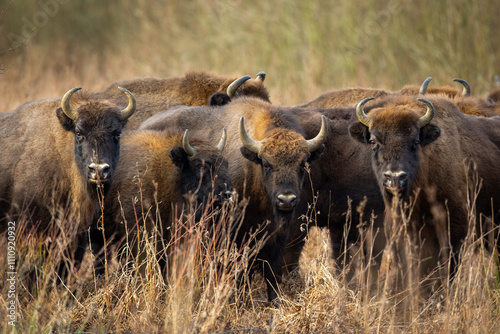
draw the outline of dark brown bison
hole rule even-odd
[[[229,175],[227,160],[222,155],[226,142],[226,131],[222,130],[222,136],[216,147],[200,137],[188,138],[188,129],[183,133],[177,130],[160,131],[132,131],[123,135],[119,163],[116,169],[113,183],[104,205],[103,223],[107,238],[113,237],[119,242],[128,233],[128,239],[137,252],[136,231],[145,227],[149,235],[154,231],[163,231],[164,243],[159,242],[158,246],[168,244],[173,220],[176,214],[195,209],[200,213],[202,211],[201,204],[217,206],[231,197],[233,188]],[[97,233],[92,234],[93,250],[98,252],[103,244],[102,236]],[[162,222],[160,226],[156,226],[157,222]]]
[[[500,138],[498,128],[500,121],[497,117],[488,118],[465,115],[447,99],[431,98],[432,103],[428,100],[402,96],[388,98],[370,106],[366,113],[363,106],[370,98],[362,100],[358,105],[357,110],[359,122],[351,126],[350,132],[353,137],[371,147],[372,167],[379,184],[386,206],[385,222],[386,234],[393,233],[404,224],[407,228],[420,253],[422,275],[428,275],[436,266],[440,256],[443,261],[450,253],[454,256],[451,265],[452,271],[457,262],[457,256],[468,229],[468,214],[467,201],[471,185],[475,173],[484,180],[476,205],[477,211],[490,216],[497,212],[500,205],[500,177],[493,167],[500,157]],[[468,169],[469,161],[476,165],[476,170]],[[401,252],[403,248],[396,245],[397,251]]]
[[[237,236],[237,243],[243,244],[251,231],[262,230],[257,236],[257,242],[266,240],[257,257],[262,267],[267,286],[269,300],[275,300],[278,295],[278,282],[280,278],[283,251],[288,240],[290,226],[295,221],[295,209],[300,199],[305,173],[305,166],[314,160],[321,154],[327,134],[326,119],[318,120],[322,125],[312,139],[306,140],[302,129],[293,116],[286,108],[280,108],[260,99],[247,97],[242,97],[223,107],[191,107],[177,108],[162,113],[163,119],[157,118],[163,127],[175,126],[188,128],[195,133],[201,133],[211,138],[224,127],[228,130],[228,142],[225,153],[229,163],[229,170],[234,187],[241,197],[249,199],[244,220]],[[150,128],[159,129],[154,124],[150,124]]]
[[[349,260],[349,254],[345,253],[349,246],[359,242],[360,235],[358,231],[381,228],[383,224],[384,203],[375,177],[371,168],[370,149],[351,137],[348,130],[350,125],[357,120],[356,112],[354,107],[318,109],[290,108],[289,112],[294,115],[308,138],[318,132],[320,127],[319,122],[322,115],[326,116],[329,130],[329,135],[324,144],[325,148],[322,154],[315,163],[310,166],[310,178],[305,184],[297,210],[297,214],[305,219],[299,223],[292,226],[290,239],[285,258],[286,264],[290,270],[296,266],[303,246],[306,233],[305,224],[310,219],[309,223],[329,228],[333,251],[333,256],[339,265],[347,265],[342,261]],[[377,260],[383,250],[384,243],[381,241],[373,245],[366,245],[366,255],[370,255]],[[376,237],[380,239],[384,236],[380,234]]]
[[[78,94],[72,99],[73,94],[81,88],[74,88],[66,93],[62,99],[56,98],[30,102],[22,105],[11,113],[2,115],[0,126],[0,145],[2,149],[0,160],[0,220],[4,226],[6,216],[10,220],[18,220],[24,217],[36,224],[38,231],[43,234],[51,231],[51,224],[63,215],[67,215],[76,222],[75,227],[86,228],[100,209],[98,193],[108,190],[118,161],[121,131],[136,108],[134,96],[126,89],[120,88],[129,101],[128,107],[123,109],[107,101],[95,100],[84,94]]]
[[[266,76],[264,72],[258,73],[255,80],[250,80],[249,76],[238,78],[222,76],[198,71],[189,72],[183,77],[159,78],[140,78],[115,82],[102,92],[95,94],[97,98],[110,100],[118,104],[126,103],[124,97],[116,92],[114,87],[118,86],[123,87],[133,92],[137,100],[138,108],[136,115],[127,125],[126,130],[136,129],[144,121],[156,113],[178,105],[197,106],[208,105],[209,103],[224,104],[219,101],[212,102],[211,96],[215,93],[223,93],[215,99],[225,99],[243,96],[255,96],[269,102],[269,94],[263,83]]]

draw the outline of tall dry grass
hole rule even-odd
[[[13,0],[0,3],[0,53],[1,64],[0,81],[0,111],[10,111],[26,101],[60,95],[73,87],[82,86],[91,91],[101,90],[116,80],[133,77],[183,75],[187,70],[200,69],[231,75],[254,74],[262,70],[268,73],[266,84],[275,103],[296,104],[309,100],[324,90],[355,85],[397,89],[406,84],[418,84],[429,75],[435,84],[449,84],[452,78],[460,77],[470,81],[474,94],[484,94],[494,87],[493,79],[499,68],[500,7],[492,1],[382,1],[368,0],[360,2],[304,1],[257,2],[248,0],[194,1],[57,1],[58,9],[44,10],[40,4],[53,1],[28,2]],[[470,239],[464,246],[456,278],[451,284],[445,282],[437,293],[424,300],[402,293],[403,298],[372,292],[365,283],[372,276],[371,257],[360,251],[367,245],[350,245],[345,254],[354,258],[347,267],[338,271],[332,258],[327,231],[312,227],[300,263],[300,269],[285,276],[282,283],[283,305],[278,309],[266,304],[265,285],[260,277],[255,278],[245,296],[234,294],[235,272],[243,271],[253,249],[214,248],[216,232],[207,237],[203,222],[192,221],[189,229],[170,243],[178,251],[168,280],[158,272],[154,244],[144,242],[146,277],[142,276],[133,257],[109,263],[108,278],[95,277],[89,253],[82,266],[64,285],[58,283],[56,263],[69,256],[60,245],[34,237],[17,239],[18,265],[18,314],[17,333],[86,332],[120,332],[275,333],[349,332],[356,333],[436,332],[496,333],[500,327],[498,258],[485,251],[482,240]],[[0,319],[6,319],[6,284],[3,279],[0,283]],[[6,277],[6,257],[0,257],[0,277]],[[8,33],[20,35],[23,45],[13,44]],[[2,320],[1,333],[11,333],[12,329]],[[226,216],[238,221],[237,214],[228,208]],[[36,21],[40,24],[31,29],[26,23]],[[60,221],[60,230],[72,222]],[[20,221],[18,226],[29,226],[29,222]],[[31,274],[36,266],[36,277]]]

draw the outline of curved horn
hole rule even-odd
[[[262,71],[260,72],[256,75],[256,79],[255,80],[257,81],[264,82],[266,77],[266,73]]]
[[[424,126],[428,125],[432,119],[434,115],[435,111],[433,104],[429,101],[425,99],[421,98],[418,98],[416,99],[426,104],[427,105],[427,109],[426,114],[419,118],[419,127],[421,128]]]
[[[424,95],[427,93],[427,89],[429,84],[432,79],[432,77],[428,77],[422,84],[419,91],[419,94]]]
[[[364,111],[364,105],[369,101],[374,99],[374,97],[368,97],[359,102],[356,108],[356,114],[360,123],[368,127],[370,126],[371,121],[369,117]]]
[[[500,86],[500,78],[496,75],[495,74],[495,78],[494,78],[496,83],[499,88]]]
[[[232,82],[227,88],[226,93],[229,97],[233,97],[235,94],[238,88],[251,78],[250,76],[246,75]]]
[[[222,136],[217,146],[217,148],[221,153],[224,149],[226,144],[227,137],[227,133],[225,128],[223,128]]]
[[[67,92],[66,92],[61,101],[61,107],[63,111],[70,119],[75,120],[77,120],[76,119],[78,115],[76,111],[71,107],[70,102],[71,96],[77,91],[81,89],[81,87],[77,87],[72,89]]]
[[[453,79],[453,81],[461,83],[463,86],[462,96],[467,97],[469,97],[471,93],[471,88],[468,82],[462,79],[456,78],[457,79]]]
[[[183,136],[182,140],[183,148],[187,155],[190,156],[194,156],[196,152],[196,150],[189,144],[188,133],[188,129],[186,129]]]
[[[131,92],[124,88],[120,87],[117,88],[121,90],[127,95],[129,103],[127,107],[121,111],[121,121],[123,121],[129,118],[135,112],[137,103],[136,104],[136,100],[134,96]]]
[[[261,142],[253,139],[248,135],[245,129],[244,122],[244,117],[240,117],[239,128],[239,132],[240,138],[244,146],[251,151],[255,153],[259,154],[261,147]]]
[[[319,149],[325,141],[327,137],[328,133],[328,126],[326,117],[322,114],[322,121],[321,128],[317,136],[314,138],[306,141],[307,146],[310,153],[311,153]]]

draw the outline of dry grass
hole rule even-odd
[[[10,111],[26,101],[61,95],[72,87],[82,86],[90,91],[102,90],[115,80],[134,77],[183,75],[187,70],[202,69],[232,75],[254,74],[262,70],[268,73],[266,83],[274,103],[295,104],[311,99],[324,90],[355,85],[395,89],[407,84],[418,84],[429,75],[435,84],[450,84],[451,78],[460,77],[470,81],[475,95],[486,93],[494,87],[493,77],[499,70],[500,7],[492,1],[424,1],[419,3],[369,0],[361,2],[297,1],[256,2],[243,0],[209,1],[68,1],[60,7],[29,35],[23,35],[24,18],[31,22],[45,1],[30,3],[14,0],[0,5],[0,52],[0,90],[2,94],[0,112]],[[146,277],[142,276],[133,257],[109,263],[107,278],[95,277],[90,252],[79,270],[72,275],[66,285],[57,284],[56,263],[71,255],[64,252],[62,245],[71,238],[57,235],[73,222],[62,220],[50,243],[33,235],[17,239],[18,333],[86,332],[173,333],[332,333],[379,333],[422,332],[497,333],[500,323],[498,259],[485,251],[480,240],[466,242],[456,279],[424,301],[404,292],[396,296],[370,291],[364,283],[371,271],[359,260],[364,244],[353,246],[346,255],[354,256],[349,267],[338,270],[331,258],[327,231],[312,227],[298,270],[282,278],[283,307],[274,308],[267,305],[265,285],[257,276],[244,297],[235,293],[235,272],[243,271],[253,249],[220,247],[227,238],[223,230],[206,237],[204,222],[191,221],[190,227],[172,241],[172,248],[177,249],[168,280],[158,272],[153,243],[144,242]],[[0,280],[0,319],[6,319],[8,284]],[[8,37],[9,32],[28,38],[22,46],[13,45]],[[6,257],[0,257],[0,277],[7,277]],[[229,208],[225,219],[238,220],[238,213]],[[0,333],[12,333],[12,328],[3,320]],[[29,222],[18,221],[18,229],[30,226]],[[7,249],[2,237],[0,249]]]
[[[132,238],[127,238],[124,249],[115,252],[104,276],[96,276],[93,268],[94,256],[88,251],[80,269],[75,271],[62,285],[57,274],[57,264],[65,260],[71,262],[71,255],[65,250],[71,239],[72,220],[56,222],[49,239],[39,238],[25,230],[31,224],[26,221],[18,221],[17,256],[17,333],[85,332],[168,333],[345,333],[455,332],[476,333],[495,333],[500,321],[499,269],[497,258],[486,251],[482,240],[471,236],[464,244],[456,277],[451,283],[445,277],[441,277],[442,286],[423,299],[418,292],[424,282],[418,275],[413,276],[411,290],[399,290],[387,288],[392,283],[390,275],[384,275],[382,267],[376,288],[368,288],[368,272],[373,272],[373,259],[362,260],[361,249],[368,247],[365,242],[349,247],[346,256],[352,258],[347,267],[340,270],[332,259],[328,231],[312,226],[298,268],[285,276],[281,285],[283,300],[282,307],[275,307],[266,302],[266,286],[258,273],[251,284],[245,283],[243,289],[236,289],[239,275],[244,272],[261,245],[235,247],[229,231],[240,223],[246,205],[236,202],[225,203],[218,216],[206,211],[198,221],[191,215],[181,215],[172,226],[172,239],[165,241],[158,238],[160,228],[140,233],[140,255],[133,253]],[[0,314],[6,319],[7,287],[0,284]],[[162,275],[157,258],[157,251],[168,254],[167,273]],[[414,244],[406,233],[404,238],[395,237],[389,240],[387,251],[393,242],[402,242],[409,250]],[[0,264],[0,276],[7,277],[6,258]],[[13,328],[4,321],[2,333],[10,333]],[[2,237],[2,249],[8,247]]]

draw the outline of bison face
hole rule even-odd
[[[241,147],[241,152],[245,158],[261,166],[262,174],[262,182],[268,196],[273,206],[274,214],[282,215],[291,214],[298,202],[302,188],[306,164],[311,162],[315,159],[320,156],[324,148],[323,144],[326,139],[327,131],[326,118],[322,117],[322,127],[317,137],[310,140],[305,140],[303,136],[294,131],[285,129],[276,129],[271,131],[266,138],[261,141],[255,141],[249,137],[244,128],[243,117],[240,121],[240,136],[245,146]]]
[[[233,191],[233,187],[229,175],[228,162],[222,155],[222,151],[225,145],[226,139],[225,129],[222,138],[217,147],[208,145],[203,141],[199,140],[195,140],[190,144],[187,138],[188,131],[186,130],[183,139],[183,147],[175,147],[170,150],[169,156],[174,164],[180,169],[181,175],[181,193],[185,195],[194,193],[196,201],[205,201],[210,202],[212,199],[216,205],[231,198]]]
[[[428,113],[433,113],[432,103],[428,102],[428,112],[422,118],[413,110],[405,106],[398,106],[394,108],[376,108],[371,111],[368,120],[358,115],[360,122],[352,125],[349,130],[352,137],[363,143],[371,145],[372,149],[372,166],[385,199],[390,201],[395,197],[405,200],[409,195],[414,181],[418,173],[420,148],[436,140],[440,134],[440,129],[436,126],[429,123],[432,118]],[[357,112],[362,112],[363,105],[368,99],[361,101],[361,109]]]
[[[119,155],[119,141],[121,132],[127,121],[135,110],[135,100],[132,94],[124,89],[124,91],[129,98],[129,106],[122,110],[116,106],[106,102],[88,100],[75,110],[68,104],[72,94],[79,89],[72,89],[62,98],[62,106],[56,111],[58,119],[64,129],[74,134],[74,151],[76,163],[83,176],[91,186],[109,184],[112,176],[117,164]],[[110,188],[106,185],[105,190]]]

